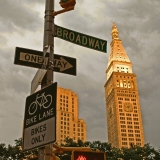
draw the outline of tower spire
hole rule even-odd
[[[116,63],[123,63],[125,64],[127,62],[131,64],[130,60],[122,44],[122,42],[120,38],[119,37],[119,33],[115,23],[114,21],[112,24],[112,29],[111,33],[112,37],[112,41],[110,45],[111,47],[110,55],[109,57],[107,70],[108,69],[112,66],[109,66],[114,64],[110,64],[114,61]],[[130,64],[130,72],[132,72],[132,67]],[[114,66],[113,69],[114,67],[113,71],[116,71],[116,69]]]
[[[112,37],[112,41],[114,39],[119,39],[118,29],[117,28],[115,22],[113,21],[112,25],[112,29],[111,33]]]

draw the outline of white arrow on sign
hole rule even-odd
[[[61,56],[59,61],[59,59],[54,59],[54,67],[60,68],[60,71],[63,71],[73,67],[73,66],[62,57]]]

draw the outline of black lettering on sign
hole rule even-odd
[[[61,61],[58,61],[57,66],[58,68],[58,66],[61,67],[62,67]]]
[[[51,109],[46,111],[41,114],[40,113],[38,117],[39,119],[40,120],[41,120],[45,118],[49,117],[53,115],[53,108]]]
[[[44,131],[46,131],[46,124],[39,126],[33,129],[31,129],[31,135],[35,135]]]
[[[30,60],[30,55],[28,54],[25,55],[25,60],[28,60],[26,61]]]
[[[41,56],[38,56],[38,63],[42,63],[44,61]]]
[[[31,62],[35,62],[36,63],[37,56],[32,55],[31,58]]]
[[[32,145],[40,142],[43,142],[45,138],[45,133],[43,134],[32,138],[31,143]]]
[[[26,126],[35,122],[37,122],[37,116],[38,115],[34,116],[28,119],[26,119]]]

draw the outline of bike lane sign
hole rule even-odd
[[[47,144],[52,143],[56,141],[56,109],[57,89],[57,83],[54,83],[50,85],[35,93],[31,95],[26,98],[25,112],[24,117],[23,139],[23,151],[27,151],[32,149],[41,147]]]

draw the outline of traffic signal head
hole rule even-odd
[[[76,0],[60,0],[60,2],[59,2],[62,8],[74,7],[76,3]]]
[[[106,157],[104,152],[89,151],[73,151],[72,154],[72,160],[106,160]]]

